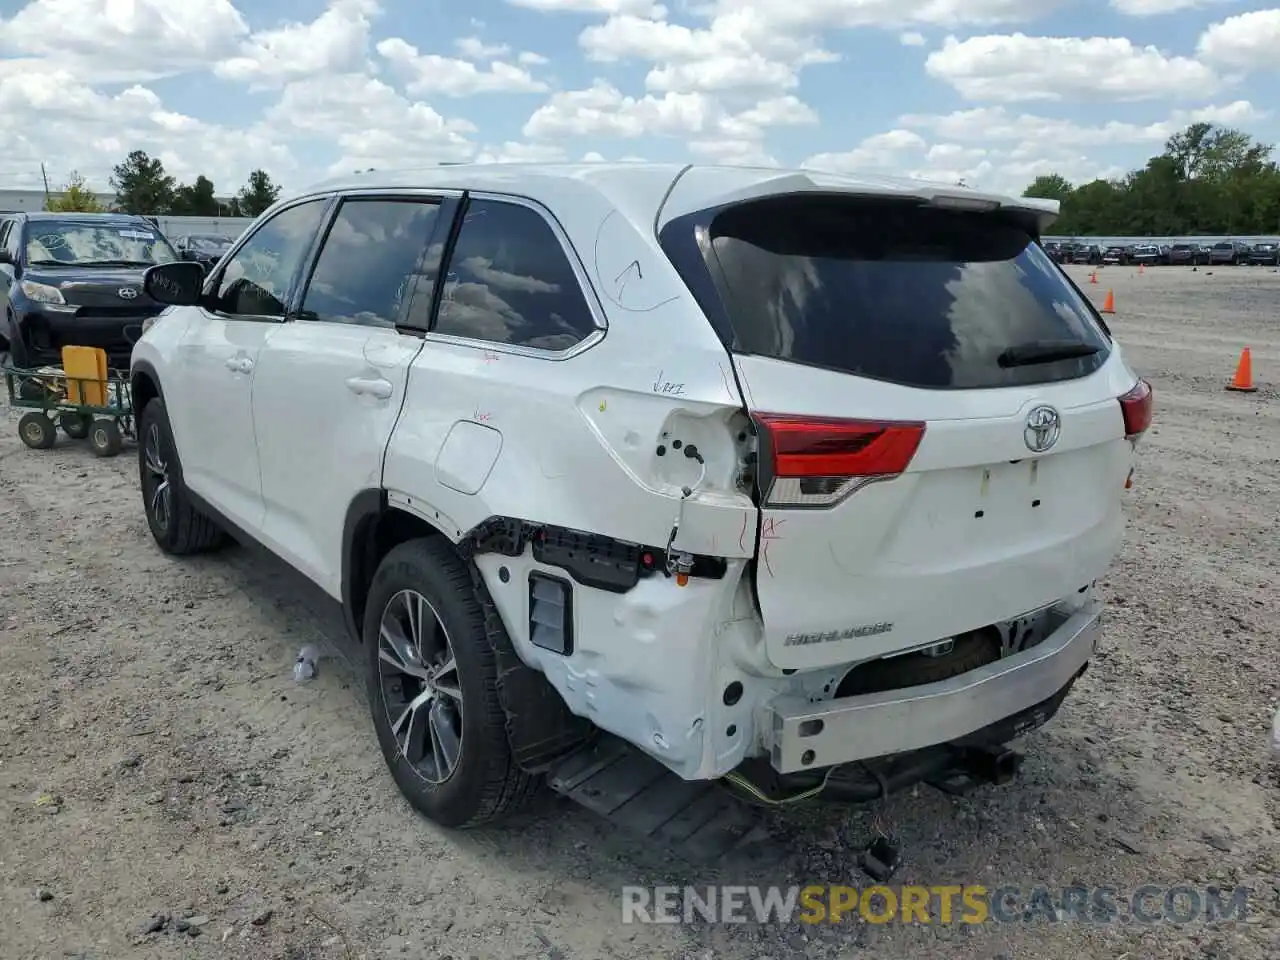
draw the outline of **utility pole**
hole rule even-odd
[[[41,163],[41,171],[44,184],[44,190],[46,203],[46,207],[50,199],[50,192],[46,168],[43,160]]]

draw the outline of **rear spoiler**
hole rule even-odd
[[[671,220],[696,211],[771,197],[802,194],[836,194],[889,200],[898,199],[947,208],[1003,213],[1039,237],[1060,215],[1060,202],[1052,199],[1017,197],[984,192],[965,187],[916,179],[867,176],[849,176],[809,170],[789,172],[760,168],[712,168],[686,167],[675,179],[655,220],[658,230]]]

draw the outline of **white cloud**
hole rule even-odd
[[[703,93],[669,93],[659,96],[627,97],[607,81],[597,80],[589,89],[556,93],[530,117],[523,129],[524,136],[537,140],[553,140],[565,137],[634,139],[646,136],[681,138],[687,141],[688,149],[702,161],[742,164],[777,164],[762,143],[769,128],[815,124],[819,118],[813,110],[793,96],[787,95],[763,99],[735,113],[729,111],[715,98]]]
[[[298,78],[339,71],[360,65],[367,53],[372,19],[380,14],[381,8],[375,0],[331,0],[329,6],[311,23],[290,23],[278,28],[256,32],[244,42],[238,55],[224,60],[214,68],[218,76],[260,87],[278,85]]]
[[[699,162],[725,165],[748,166],[775,166],[778,162],[758,141],[725,139],[721,140],[695,140],[689,143],[689,148]]]
[[[823,167],[918,175],[1018,190],[1038,173],[1054,171],[1076,180],[1139,165],[1193,119],[1241,127],[1268,141],[1278,138],[1266,114],[1242,98],[1196,109],[1108,112],[1107,102],[1164,99],[1190,107],[1253,72],[1271,70],[1280,42],[1280,9],[1233,16],[1204,30],[1194,55],[1117,37],[1044,37],[1012,32],[1068,0],[548,0],[504,0],[521,26],[507,31],[496,16],[489,27],[464,14],[453,31],[423,21],[388,37],[379,0],[307,0],[309,22],[282,22],[271,0],[9,0],[18,10],[0,21],[0,113],[10,132],[0,167],[6,185],[35,182],[43,158],[56,182],[78,167],[101,190],[111,167],[133,149],[144,149],[182,180],[203,173],[231,192],[259,165],[293,188],[324,173],[461,160],[544,162],[576,157],[636,160],[626,149],[677,159],[739,164],[794,164],[804,152]],[[868,97],[878,110],[900,98],[906,112],[922,58],[930,76],[951,86],[978,109],[936,114],[906,113],[874,136],[862,137]],[[877,61],[839,63],[844,28],[860,28],[894,64],[873,90],[865,83]],[[1108,0],[1114,10],[1135,17],[1214,6],[1229,0]],[[540,16],[563,30],[535,52],[523,24]],[[1258,104],[1268,103],[1272,89],[1261,76],[1247,88]],[[1085,102],[1088,113],[1015,104]],[[526,111],[523,131],[505,128],[512,107]],[[185,74],[190,82],[160,87],[154,79]],[[274,105],[259,113],[263,98],[246,94],[274,91]],[[599,77],[584,83],[584,61]],[[533,103],[509,97],[542,93]]]
[[[680,94],[668,93],[659,98],[649,95],[639,98],[624,96],[616,87],[604,80],[596,80],[591,87],[583,90],[557,92],[542,106],[535,111],[523,128],[524,136],[536,139],[551,139],[562,136],[635,138],[646,135],[672,136],[702,133],[712,128],[721,111],[711,98],[699,93]]]
[[[565,151],[560,147],[552,144],[533,144],[509,141],[498,146],[485,147],[476,155],[475,160],[482,163],[491,162],[548,163],[563,161],[566,157]]]
[[[911,130],[895,129],[866,138],[854,149],[840,153],[820,153],[805,160],[802,165],[811,169],[841,173],[870,172],[882,172],[900,160],[902,154],[910,152],[923,153],[928,146],[923,137]]]
[[[837,59],[822,48],[817,37],[774,31],[751,10],[713,18],[707,28],[694,28],[663,20],[624,15],[611,17],[605,23],[585,28],[578,41],[589,59],[599,62],[640,61],[655,64],[646,78],[646,88],[655,92],[703,92],[748,95],[797,87],[799,70],[804,67]]]
[[[486,45],[480,38],[473,36],[459,38],[454,41],[455,46],[466,59],[481,61],[497,59],[509,56],[511,49],[509,45],[505,44]]]
[[[211,178],[223,193],[235,192],[254,168],[265,167],[276,179],[296,174],[297,164],[289,149],[267,124],[251,123],[233,130],[167,109],[153,90],[137,84],[111,96],[92,89],[67,72],[47,66],[0,75],[0,116],[24,135],[9,138],[4,159],[6,185],[39,184],[41,160],[49,160],[50,179],[56,186],[64,183],[72,171],[80,171],[96,190],[107,191],[111,168],[133,150],[143,150],[162,159],[168,172],[182,180],[191,180],[201,173]]]
[[[777,29],[809,30],[871,26],[902,27],[913,25],[934,25],[954,28],[963,25],[990,25],[1033,21],[1045,14],[1066,5],[1067,0],[715,0],[715,10],[719,13],[750,11]]]
[[[537,80],[523,67],[495,60],[485,69],[467,60],[449,58],[433,54],[422,54],[413,46],[399,37],[380,41],[376,46],[377,52],[409,79],[407,91],[414,94],[439,93],[447,96],[460,97],[484,93],[516,93],[541,92],[548,89],[545,83]]]
[[[1138,47],[1125,37],[1033,37],[1020,34],[976,36],[962,41],[948,36],[942,48],[931,53],[926,62],[927,73],[952,85],[968,99],[1001,102],[1077,99],[1102,97],[1120,101],[1182,96],[1200,98],[1217,90],[1222,83],[1210,68],[1191,58],[1166,55],[1153,46]]]
[[[1274,70],[1280,53],[1280,8],[1250,12],[1232,17],[1208,27],[1199,39],[1198,54],[1206,59],[1229,67],[1258,70]]]
[[[898,176],[951,184],[963,183],[967,186],[1014,194],[1020,193],[1037,175],[1057,171],[1072,180],[1083,181],[1116,173],[1091,162],[1086,156],[1053,150],[1038,152],[1019,145],[1011,149],[999,150],[944,142],[929,145],[923,137],[911,130],[896,129],[867,138],[850,152],[817,154],[804,161],[802,165],[811,169],[853,174]]]
[[[1028,114],[1015,114],[1003,107],[984,107],[941,115],[903,115],[898,128],[866,138],[849,151],[820,153],[806,159],[802,166],[836,172],[908,176],[950,183],[962,180],[969,185],[1017,194],[1039,174],[1058,173],[1075,183],[1123,175],[1127,167],[1099,160],[1095,152],[1103,148],[1130,147],[1155,152],[1174,134],[1196,120],[1228,125],[1257,121],[1266,116],[1245,100],[1226,104],[1172,112],[1166,120],[1148,124],[1134,124],[1111,121],[1092,126]]]
[[[408,100],[385,83],[363,74],[342,74],[311,78],[286,85],[278,103],[268,110],[265,118],[276,129],[335,144],[342,156],[330,166],[330,172],[339,173],[371,167],[383,169],[471,159],[476,149],[468,137],[478,131],[472,122],[458,118],[446,118],[427,104]]]
[[[667,15],[667,8],[650,0],[506,0],[510,5],[545,12],[609,15],[616,15],[620,14],[660,18]]]
[[[7,20],[0,20],[0,47],[12,53],[56,58],[59,68],[81,80],[92,82],[124,82],[153,79],[203,66],[234,51],[238,40],[249,32],[246,23],[230,0],[137,0],[125,4],[114,0],[32,0]]]
[[[1114,121],[1091,125],[1030,114],[1015,114],[1003,107],[989,107],[958,111],[944,115],[907,114],[897,121],[905,128],[923,129],[950,141],[987,143],[1017,141],[1043,145],[1050,148],[1078,150],[1092,147],[1142,145],[1160,145],[1172,135],[1191,123],[1201,121],[1227,125],[1255,122],[1267,116],[1248,101],[1238,100],[1227,104],[1173,112],[1167,120],[1146,124],[1138,124]]]
[[[1231,0],[1111,0],[1110,5],[1119,12],[1134,17],[1150,17],[1170,14],[1178,11],[1211,6],[1227,2]]]

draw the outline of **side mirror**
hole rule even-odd
[[[14,260],[11,254],[8,250],[0,249],[0,264],[14,265]]]
[[[200,300],[205,280],[205,272],[201,264],[180,260],[153,266],[147,270],[144,276],[144,291],[156,302],[169,305],[196,305]]]

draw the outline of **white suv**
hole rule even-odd
[[[417,809],[444,825],[474,825],[510,810],[550,771],[608,739],[691,784],[724,778],[768,798],[873,777],[880,791],[903,783],[904,757],[951,757],[1001,745],[1051,715],[1098,645],[1100,613],[1092,586],[1118,553],[1135,445],[1151,421],[1151,388],[1127,366],[1102,319],[1037,242],[1055,205],[939,185],[766,169],[598,163],[578,166],[460,165],[343,178],[278,203],[256,220],[208,276],[193,262],[152,268],[146,289],[170,307],[135,346],[131,368],[146,516],[160,548],[181,555],[214,547],[224,531],[262,543],[342,603],[350,633],[366,647],[372,719],[394,779]]]

